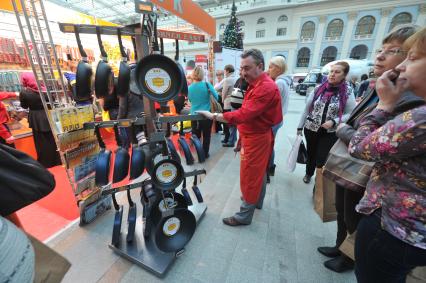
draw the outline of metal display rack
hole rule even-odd
[[[86,205],[99,198],[100,189],[95,187],[93,181],[94,177],[92,173],[77,181],[73,169],[82,163],[85,157],[97,153],[98,147],[92,131],[83,130],[83,123],[94,120],[92,105],[76,107],[67,93],[65,84],[46,14],[44,5],[42,0],[11,0],[21,34],[25,49],[30,58],[30,63],[40,94],[41,98],[62,162],[66,169],[67,177],[75,195],[79,197],[80,219],[81,224],[87,223],[110,206],[107,201],[101,202],[102,207],[93,207],[95,212],[89,219],[84,215]]]

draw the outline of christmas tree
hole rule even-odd
[[[231,17],[228,24],[225,29],[223,39],[223,47],[234,48],[239,49],[243,49],[243,41],[241,28],[240,23],[236,17],[236,13],[237,9],[235,5],[235,1],[233,1],[231,16]]]

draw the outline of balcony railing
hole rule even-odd
[[[358,34],[360,35],[355,35],[354,38],[357,39],[370,39],[372,38],[372,34]]]

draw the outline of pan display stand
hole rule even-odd
[[[155,229],[151,229],[151,233],[149,238],[145,240],[143,233],[143,229],[142,216],[137,217],[135,235],[133,242],[129,243],[126,240],[126,234],[122,233],[120,237],[119,243],[116,247],[110,243],[109,247],[121,256],[149,271],[162,278],[178,256],[182,254],[184,250],[173,253],[167,253],[159,250],[155,243],[154,237]],[[195,215],[197,224],[197,226],[204,216],[207,209],[207,205],[203,203],[197,203],[187,208]],[[126,231],[128,227],[122,227],[122,231]]]

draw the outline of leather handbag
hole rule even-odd
[[[307,155],[307,151],[305,146],[303,140],[302,140],[299,147],[298,152],[297,159],[297,163],[302,164],[306,164],[307,162],[308,157]]]
[[[218,101],[216,100],[211,91],[207,82],[206,83],[207,90],[209,94],[211,112],[214,113],[223,113],[223,111],[222,107]]]
[[[329,155],[323,170],[323,175],[330,179],[338,185],[354,191],[361,192],[366,188],[367,183],[369,180],[372,169],[375,163],[366,161],[352,157],[348,151],[348,146],[344,142],[339,139],[333,146],[329,153]]]

